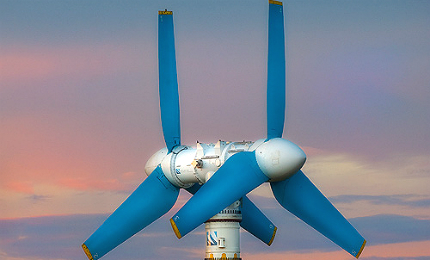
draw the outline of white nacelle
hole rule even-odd
[[[223,163],[235,153],[243,151],[248,151],[253,142],[231,142],[219,141],[215,144],[209,144],[197,143],[197,147],[183,146],[175,147],[171,153],[168,153],[167,148],[163,148],[150,157],[146,164],[145,169],[146,174],[149,175],[160,165],[167,179],[173,184],[179,187],[187,188],[196,183],[204,184],[219,168]]]
[[[161,163],[161,167],[167,179],[173,184],[179,187],[186,188],[191,187],[194,183],[199,182],[199,177],[193,165],[194,157],[195,159],[196,150],[188,146],[181,146],[173,148],[173,151],[166,156]]]
[[[148,175],[152,173],[156,167],[161,166],[163,172],[168,180],[173,184],[179,187],[186,188],[190,187],[196,183],[204,184],[234,153],[246,151],[255,151],[257,162],[263,173],[268,177],[270,181],[277,181],[285,179],[291,176],[301,168],[306,160],[306,156],[302,150],[295,144],[287,140],[280,138],[275,138],[268,141],[261,139],[254,142],[231,142],[219,141],[215,144],[209,144],[197,143],[196,148],[188,146],[176,146],[170,154],[166,148],[163,148],[150,157],[145,167],[145,171]]]

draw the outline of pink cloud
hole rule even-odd
[[[385,244],[381,245],[369,246],[363,251],[362,256],[363,258],[378,257],[392,258],[401,257],[409,258],[430,256],[430,250],[429,252],[430,244],[430,240],[426,241],[409,242],[401,243]]]
[[[411,242],[387,244],[378,245],[372,246],[370,241],[363,251],[359,259],[388,258],[412,258],[429,256],[430,241],[419,241],[417,242]],[[326,252],[323,252],[315,250],[315,251],[276,252],[272,253],[248,254],[245,252],[240,255],[248,260],[267,259],[279,260],[283,259],[306,260],[310,259],[329,260],[341,260],[356,259],[342,250]]]
[[[26,182],[12,181],[14,182],[9,182],[5,184],[6,189],[16,192],[21,193],[30,194],[34,194],[34,190],[33,185],[27,182]]]
[[[126,180],[136,180],[134,179],[141,177],[135,172],[126,172],[121,175],[121,179]]]
[[[301,147],[303,151],[304,151],[307,156],[311,156],[325,154],[328,152],[321,149],[308,146],[303,146]]]
[[[129,190],[129,186],[122,182],[117,179],[105,179],[101,180],[85,178],[66,178],[60,180],[59,183],[60,185],[77,190],[85,191],[90,190],[101,190],[120,191],[124,191]]]
[[[7,151],[6,155],[0,158],[0,185],[9,182],[22,182],[54,184],[63,179],[92,180],[99,183],[102,179],[109,187],[120,186],[111,180],[116,180],[122,183],[132,184],[140,183],[146,176],[143,172],[143,167],[140,161],[131,160],[129,154],[122,152],[127,146],[118,138],[111,138],[110,142],[105,141],[106,136],[99,134],[104,130],[102,125],[89,123],[87,118],[73,118],[69,120],[58,120],[58,116],[38,116],[29,115],[10,118],[6,118],[2,122],[0,141],[2,145],[1,150]],[[74,187],[79,187],[77,180]],[[110,152],[114,149],[120,152]]]
[[[0,64],[0,70],[2,75],[2,79],[7,81],[13,79],[40,79],[47,76],[55,69],[55,65],[52,60],[43,56],[42,54],[38,53],[24,54],[26,53],[9,53],[5,55],[1,55]]]
[[[130,49],[125,46],[120,46],[100,44],[94,45],[70,46],[64,46],[53,48],[37,48],[25,46],[12,47],[0,52],[0,69],[2,76],[2,81],[15,83],[30,82],[43,80],[62,79],[69,77],[78,78],[108,75],[115,72],[134,69],[131,67],[127,67],[127,62],[135,55],[126,51]],[[15,84],[7,84],[12,86]]]

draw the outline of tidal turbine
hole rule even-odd
[[[267,133],[265,137],[254,142],[250,141],[232,142],[220,140],[214,144],[197,143],[196,148],[181,144],[179,99],[174,38],[173,12],[166,10],[158,12],[158,45],[160,109],[163,133],[166,146],[150,157],[145,166],[145,171],[148,176],[138,187],[81,246],[90,260],[97,260],[168,212],[175,204],[181,188],[185,189],[193,195],[185,204],[170,220],[174,233],[180,239],[205,222],[206,240],[206,249],[205,260],[240,260],[240,226],[266,244],[270,246],[274,240],[277,228],[246,195],[265,182],[269,182],[274,196],[281,206],[312,227],[356,258],[360,255],[367,241],[358,232],[305,175],[301,170],[307,157],[300,147],[288,140],[282,138],[285,118],[285,47],[283,6],[282,2],[269,0],[267,89]]]

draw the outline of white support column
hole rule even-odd
[[[239,223],[243,219],[240,210],[240,199],[210,219],[205,223],[206,239],[206,253],[205,260],[240,260],[240,227]]]

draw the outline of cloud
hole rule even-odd
[[[57,184],[62,187],[70,188],[71,189],[81,191],[116,191],[120,192],[131,193],[135,189],[137,184],[138,184],[146,179],[146,175],[135,173],[137,172],[126,172],[119,175],[118,178],[95,178],[87,177],[65,178],[59,180]]]
[[[414,207],[430,207],[430,199],[415,195],[387,195],[383,196],[383,195],[379,196],[369,195],[340,195],[336,196],[330,197],[330,201],[334,203],[354,203],[360,201],[366,201],[374,205],[396,205]]]
[[[370,216],[380,214],[399,214],[428,219],[430,218],[430,191],[427,187],[430,183],[430,175],[426,173],[430,170],[430,166],[426,155],[398,155],[379,160],[368,159],[348,153],[334,153],[327,151],[320,150],[308,157],[303,171],[325,196],[348,218]],[[279,204],[275,201],[269,184],[265,183],[250,193],[250,196],[256,204],[260,205],[262,209],[279,208]],[[311,148],[305,148],[310,151],[315,150]]]
[[[109,216],[103,213],[93,215],[74,215],[11,219],[0,219],[0,251],[10,259],[52,259],[55,254],[64,260],[83,259],[84,255],[80,246],[103,222]],[[403,250],[396,249],[399,257],[420,257],[425,255],[419,253],[430,243],[430,221],[408,217],[392,215],[380,215],[369,217],[351,219],[352,223],[361,231],[368,241],[367,247],[362,255],[363,259],[374,259],[370,256],[387,257],[387,260],[398,260],[391,254],[383,253],[389,248],[395,248],[394,244]],[[268,247],[246,232],[241,232],[241,249],[245,258],[253,260],[262,255],[271,256],[275,259],[284,259],[288,256],[298,256],[293,259],[303,259],[312,255],[324,259],[331,259],[324,256],[331,256],[335,259],[344,259],[349,256],[332,243],[302,222],[292,216],[274,211],[276,216],[275,223],[284,222],[278,226],[278,233],[272,246]],[[174,258],[179,260],[186,259],[201,259],[204,255],[205,238],[202,225],[179,241],[174,235],[166,215],[152,224],[104,257],[105,260],[123,258],[145,260]],[[408,252],[407,248],[417,248],[414,253]]]
[[[373,257],[375,256],[369,257],[362,257],[359,259],[366,260],[428,260],[430,257],[430,255],[426,255],[428,256],[421,256],[413,257],[415,256],[409,257],[410,256],[404,257]]]
[[[374,245],[379,244],[399,243],[415,241],[423,241],[430,240],[430,220],[425,220],[411,217],[396,215],[378,215],[374,216],[354,219],[350,220],[363,234],[366,238],[367,235],[369,243]]]
[[[86,216],[84,217],[77,215],[71,216],[56,216],[33,218],[13,219],[0,221],[0,250],[4,251],[10,259],[17,258],[30,259],[78,259],[82,256],[78,252],[81,241],[85,235],[85,231],[98,223],[103,216]],[[53,256],[59,256],[55,258]]]
[[[11,182],[7,182],[5,186],[6,190],[7,189],[15,192],[28,194],[32,194],[34,193],[34,189],[32,184],[28,182],[13,181]]]
[[[359,259],[366,260],[425,260],[429,259],[428,249],[430,245],[430,241],[422,241],[424,242],[404,243],[400,243],[381,245],[377,246],[367,245],[361,255]],[[312,250],[307,251],[294,251],[272,252],[257,253],[251,254],[244,251],[241,255],[242,257],[250,260],[267,259],[281,260],[285,259],[306,260],[310,259],[333,260],[342,260],[353,259],[353,257],[341,250],[325,252],[326,251]]]
[[[412,242],[398,243],[378,245],[373,245],[367,246],[363,252],[362,257],[363,259],[368,260],[380,259],[383,260],[409,260],[411,259],[416,260],[429,259],[429,253],[428,248],[430,248],[430,240],[426,240],[428,241]]]
[[[102,180],[86,178],[67,178],[59,181],[59,185],[76,190],[87,191],[101,190],[110,191],[129,191],[125,184],[121,182],[117,179],[104,179]]]
[[[25,54],[21,52],[11,53],[0,55],[1,59],[0,64],[0,70],[2,73],[2,79],[6,81],[27,79],[30,80],[38,80],[42,79],[48,75],[53,73],[55,69],[55,65],[48,59],[42,55],[32,54]]]
[[[409,194],[419,196],[426,196],[430,195],[427,185],[430,183],[430,175],[426,174],[430,169],[430,165],[428,161],[428,155],[400,154],[394,154],[378,160],[363,157],[348,153],[328,153],[308,158],[303,171],[321,188],[326,190],[325,194],[329,196],[335,196],[340,194],[357,195],[400,195]]]
[[[51,196],[42,195],[38,195],[34,194],[33,195],[26,197],[30,200],[35,203],[43,201],[45,201],[51,198]]]
[[[120,74],[137,68],[131,66],[136,49],[130,47],[133,43],[129,41],[120,43],[103,43],[69,44],[52,46],[50,47],[33,45],[28,46],[21,44],[5,47],[0,50],[0,67],[3,82],[1,91],[5,91],[8,88],[23,88],[33,91],[39,87],[45,88],[59,80],[66,81],[79,79],[93,79],[103,77],[109,77],[115,74]]]

